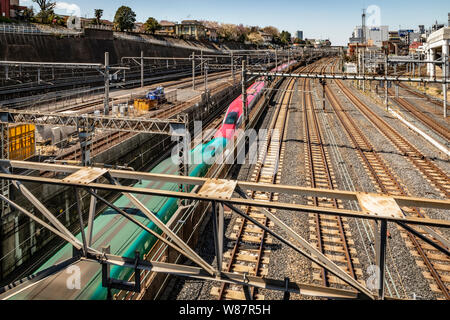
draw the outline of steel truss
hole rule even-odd
[[[286,73],[261,72],[247,71],[247,75],[252,76],[256,76],[294,78],[312,79],[316,79],[357,80],[389,81],[406,82],[434,83],[450,83],[450,79],[444,79],[417,77],[391,76],[381,76],[359,75],[352,75],[330,74],[302,73],[298,74]]]
[[[187,114],[179,114],[170,119],[146,118],[117,117],[111,116],[101,116],[84,114],[82,115],[77,114],[28,111],[20,111],[12,109],[0,109],[0,123],[31,124],[45,126],[82,127],[90,127],[101,130],[129,132],[139,133],[162,134],[170,134],[176,129],[187,124]]]
[[[129,291],[140,291],[140,272],[144,270],[193,278],[242,285],[245,292],[250,287],[260,288],[285,292],[286,298],[291,293],[339,299],[385,299],[383,285],[376,295],[354,279],[276,216],[270,213],[269,209],[281,209],[304,213],[312,213],[372,220],[379,222],[381,227],[377,247],[380,272],[379,282],[384,284],[385,257],[387,237],[386,230],[388,223],[395,223],[413,233],[449,256],[449,243],[442,235],[439,244],[414,227],[426,227],[434,232],[440,233],[430,227],[450,228],[450,221],[405,216],[402,207],[414,207],[435,208],[450,210],[450,200],[441,200],[318,189],[280,185],[179,176],[52,164],[0,160],[0,179],[9,181],[48,219],[49,223],[42,220],[1,194],[0,199],[7,203],[74,246],[74,254],[72,258],[39,273],[0,289],[1,298],[8,298],[63,270],[81,259],[101,263],[103,270],[103,286]],[[223,272],[219,268],[223,253],[224,228],[223,211],[224,206],[263,229],[279,241],[327,270],[356,290],[346,290],[250,276],[243,274]],[[100,251],[91,248],[91,242],[95,208],[97,201],[102,202],[195,263],[197,267],[142,260],[137,256],[133,259],[118,256],[110,254],[107,246]],[[160,196],[212,203],[215,249],[218,263],[215,267],[204,260],[134,196],[136,194]],[[77,192],[86,191],[92,196],[87,225],[88,234],[84,233],[85,225],[79,211],[82,234],[82,242],[69,232],[41,202],[28,191],[22,182],[30,182],[73,187]],[[358,201],[361,211],[316,207],[291,203],[253,200],[246,195],[246,191],[283,193],[301,196],[327,197],[335,199]],[[149,219],[162,231],[164,235],[159,235],[138,222],[131,216],[98,195],[96,190],[107,190],[122,193]],[[116,179],[124,179],[166,182],[195,186],[194,192],[182,192],[121,186]],[[238,206],[248,206],[261,208],[261,212],[289,237],[284,237],[256,221],[242,211]],[[109,268],[112,265],[135,269],[135,283],[109,278]],[[10,169],[20,169],[46,171],[69,175],[59,179],[10,174]],[[98,183],[99,178],[106,178],[110,183]]]

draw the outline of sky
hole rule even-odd
[[[446,0],[368,0],[298,0],[294,1],[282,0],[224,0],[220,1],[212,0],[107,0],[67,0],[59,2],[56,13],[67,14],[74,12],[83,17],[93,17],[94,9],[104,9],[104,19],[113,20],[115,12],[121,5],[127,5],[135,11],[139,22],[145,22],[149,16],[161,20],[180,21],[187,19],[208,20],[234,24],[255,25],[262,27],[270,25],[274,26],[280,30],[287,30],[294,35],[297,30],[303,30],[305,38],[324,39],[330,39],[333,45],[346,45],[355,27],[361,24],[362,9],[370,9],[367,20],[375,24],[388,25],[390,30],[407,29],[416,29],[422,24],[429,28],[435,21],[447,24],[450,7],[450,1]],[[20,0],[21,5],[32,5],[32,0]]]

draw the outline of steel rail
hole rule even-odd
[[[287,116],[287,112],[284,113],[284,118],[281,125],[278,122],[280,114],[284,106],[289,104],[292,95],[285,92],[283,95],[282,102],[277,109],[273,117],[268,136],[266,138],[267,143],[265,147],[263,158],[261,160],[261,165],[257,165],[253,174],[255,182],[259,182],[263,166],[266,161],[270,146],[271,146],[274,132],[277,126],[284,132],[285,122]],[[233,268],[236,257],[239,253],[239,248],[242,242],[245,231],[250,222],[246,219],[243,219],[239,227],[239,230],[237,234],[237,238],[233,247],[226,271],[230,272]],[[254,270],[255,272],[255,276],[258,276],[266,238],[266,233],[263,229],[260,237],[260,241],[258,245],[258,251]],[[218,296],[218,300],[223,300],[227,286],[226,284],[222,284],[219,290]],[[260,223],[268,228],[268,221],[267,217],[264,217]],[[256,294],[256,290],[252,289],[249,296],[253,299]],[[293,81],[289,81],[285,88],[293,87]],[[250,215],[252,208],[247,206],[246,210],[246,214]],[[281,151],[281,144],[280,141],[277,149],[278,157]],[[276,177],[274,174],[272,178],[272,183],[275,182]],[[255,197],[256,192],[251,192],[251,197]],[[272,192],[269,197],[271,200],[273,196]]]
[[[326,153],[318,121],[317,116],[314,110],[314,105],[310,91],[310,81],[304,79],[303,86],[303,92],[304,120],[307,148],[308,151],[307,156],[309,164],[309,172],[311,187],[316,188],[320,187],[322,188],[335,189],[335,184],[331,175],[330,160]],[[339,238],[341,239],[348,272],[355,280],[356,278],[355,270],[349,247],[347,236],[344,230],[342,218],[337,216],[337,224],[339,232]],[[324,241],[325,236],[322,232],[322,218],[319,214],[315,216],[316,228],[316,234],[319,250],[325,254]],[[335,208],[341,207],[336,199],[332,199],[323,203],[319,203],[319,198],[314,196],[313,201],[314,206],[326,205],[330,203]],[[328,278],[328,273],[326,269],[322,268],[322,280],[324,286],[330,286]],[[317,182],[316,178],[318,174],[326,176],[326,187],[323,183]],[[324,72],[326,68],[326,64],[321,69],[320,73]]]
[[[407,196],[406,190],[394,176],[389,168],[385,164],[385,163],[355,123],[343,109],[342,105],[331,90],[328,87],[326,92],[338,118],[344,127],[347,133],[369,171],[371,175],[375,180],[377,185],[384,194],[393,194]],[[439,274],[416,238],[409,232],[406,233],[425,263],[442,293],[448,299],[450,299],[448,289],[442,280]],[[356,107],[362,111],[368,109],[361,101],[357,100],[351,92],[340,82],[337,83],[345,95],[350,95],[348,98],[354,103]],[[420,217],[424,216],[414,207],[411,211]],[[386,179],[379,176],[382,172],[391,184],[387,184]],[[370,114],[366,114],[370,120]]]
[[[393,96],[390,98],[395,102],[402,107],[414,115],[415,118],[421,122],[441,136],[447,140],[445,141],[450,141],[450,132],[449,128],[442,125],[429,116],[424,112],[422,112],[415,106],[411,103],[405,99],[399,97]],[[393,95],[392,89],[388,91],[392,95]]]

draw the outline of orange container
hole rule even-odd
[[[35,125],[14,125],[9,127],[9,156],[10,160],[24,160],[29,158],[34,155],[36,151],[35,134]]]

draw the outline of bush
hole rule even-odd
[[[8,18],[1,16],[0,17],[0,23],[14,23],[16,22]]]

